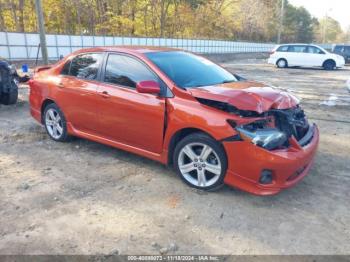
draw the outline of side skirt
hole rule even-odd
[[[70,124],[72,123],[67,123],[68,133],[69,133],[75,136],[83,138],[103,144],[110,146],[130,152],[156,161],[161,163],[166,164],[165,157],[163,156],[167,153],[165,152],[161,152],[163,153],[159,154],[142,149],[118,142],[98,136],[83,132],[76,129]]]

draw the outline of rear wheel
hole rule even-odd
[[[336,63],[332,60],[329,60],[325,61],[323,66],[325,70],[334,70],[336,66]]]
[[[288,67],[288,63],[286,59],[279,59],[276,64],[278,68],[286,68]]]
[[[63,142],[68,141],[70,137],[69,136],[67,132],[67,130],[66,121],[63,113],[55,103],[50,103],[52,104],[49,104],[45,107],[44,114],[43,118],[45,127],[48,134],[52,139],[56,141]]]
[[[207,190],[213,190],[223,185],[223,181],[227,170],[227,160],[225,152],[221,145],[211,137],[203,133],[195,133],[186,137],[178,143],[175,149],[173,163],[177,172],[184,182],[190,186],[198,189]]]

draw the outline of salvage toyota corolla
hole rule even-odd
[[[49,136],[56,141],[67,141],[70,136],[82,137],[141,155],[166,164],[172,165],[184,182],[195,188],[206,190],[213,190],[225,184],[259,195],[270,195],[297,184],[309,171],[319,143],[319,132],[316,125],[309,123],[296,98],[286,92],[255,82],[246,80],[229,72],[205,58],[186,52],[172,49],[141,47],[105,47],[79,50],[54,65],[36,68],[34,77],[30,82],[30,108],[32,116],[44,125]]]

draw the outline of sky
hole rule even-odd
[[[350,0],[289,0],[290,3],[296,6],[303,6],[314,16],[318,18],[324,17],[327,11],[329,16],[337,20],[341,25],[344,30],[350,25]]]

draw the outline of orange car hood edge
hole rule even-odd
[[[292,108],[298,105],[299,103],[298,99],[292,95],[284,91],[271,87],[265,85],[261,83],[249,81],[243,81],[241,82],[236,82],[224,84],[188,89],[192,96],[199,98],[222,102],[228,103],[241,110],[254,111],[260,114],[271,109],[285,109]]]

